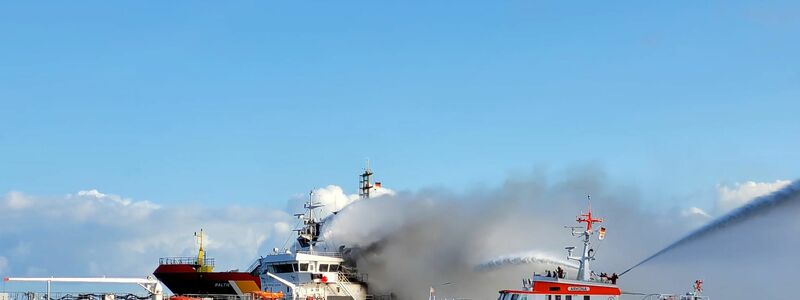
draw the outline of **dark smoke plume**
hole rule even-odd
[[[573,225],[576,215],[586,207],[586,194],[592,192],[595,213],[609,219],[610,233],[608,243],[627,243],[624,238],[626,232],[636,227],[635,223],[653,219],[665,219],[659,215],[642,213],[638,207],[639,199],[634,189],[617,186],[607,182],[602,172],[592,168],[583,168],[555,183],[548,183],[544,176],[534,176],[506,181],[500,188],[474,191],[466,194],[456,194],[435,190],[407,193],[356,202],[342,210],[327,226],[323,238],[337,247],[342,244],[356,249],[356,260],[360,271],[368,273],[371,288],[377,292],[392,292],[404,299],[427,297],[429,287],[433,286],[441,297],[458,297],[476,299],[496,298],[497,289],[519,288],[522,277],[528,277],[534,272],[542,273],[566,260],[565,247],[579,244],[562,225]],[[616,261],[627,261],[627,255],[612,250],[617,246],[600,244],[597,252],[605,261],[595,267],[610,270]],[[535,257],[506,257],[508,253],[532,252],[538,253]],[[675,228],[664,226],[661,231],[666,232]],[[446,281],[453,284],[436,287]],[[641,256],[647,253],[633,251]]]
[[[439,190],[429,190],[411,193],[402,191],[396,195],[356,202],[348,206],[326,225],[324,240],[336,247],[343,244],[358,250],[352,253],[360,271],[368,274],[371,290],[377,293],[394,293],[402,300],[428,297],[429,287],[434,287],[439,298],[495,299],[498,290],[520,288],[522,279],[555,267],[540,260],[504,256],[510,253],[536,252],[537,256],[559,260],[565,258],[564,246],[578,246],[579,242],[562,226],[574,224],[575,216],[586,207],[586,194],[592,194],[594,215],[606,219],[602,225],[608,229],[607,239],[593,245],[597,258],[591,268],[597,272],[612,272],[631,265],[633,257],[646,257],[660,249],[658,245],[678,238],[696,227],[695,219],[682,215],[682,207],[657,210],[647,206],[636,188],[617,184],[608,180],[603,172],[594,168],[581,168],[568,173],[560,180],[553,181],[542,175],[512,178],[497,188],[473,190],[467,193],[455,193]],[[678,251],[654,264],[637,272],[636,276],[626,275],[621,285],[626,291],[685,293],[695,279],[706,278],[708,292],[717,299],[747,299],[739,294],[730,292],[742,274],[731,272],[732,267],[747,273],[768,273],[772,264],[784,262],[795,254],[776,252],[798,246],[798,238],[772,237],[765,226],[775,226],[774,222],[749,226],[745,234],[778,246],[773,253],[726,240],[714,240],[714,245],[698,241],[692,244],[707,248]],[[743,216],[728,218],[716,225],[733,229],[742,226],[727,226],[747,218]],[[758,278],[758,282],[767,289],[775,287],[778,281]],[[763,205],[759,202],[749,205],[755,207],[778,205],[778,201]],[[492,268],[480,268],[481,263],[496,261]],[[724,256],[715,252],[725,246]],[[788,220],[773,220],[783,226]]]

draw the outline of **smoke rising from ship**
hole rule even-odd
[[[714,233],[729,227],[763,215],[787,205],[795,204],[800,202],[800,180],[795,182],[775,192],[765,196],[762,196],[734,210],[723,216],[718,218],[696,230],[636,264],[621,273],[621,275],[625,274],[637,267],[653,259],[678,247],[696,240],[701,239]]]
[[[499,289],[516,287],[515,283],[534,272],[542,273],[564,263],[557,258],[543,255],[500,258],[508,253],[531,251],[567,255],[563,247],[580,243],[562,225],[568,225],[586,204],[586,191],[592,191],[596,213],[613,220],[616,229],[607,240],[622,241],[624,232],[635,227],[635,223],[661,217],[653,214],[642,214],[634,204],[640,201],[637,194],[627,187],[614,185],[606,181],[604,172],[591,168],[582,168],[569,173],[563,180],[552,182],[540,174],[512,178],[498,188],[472,191],[462,194],[439,190],[425,190],[415,193],[401,192],[396,195],[355,202],[341,210],[335,218],[327,223],[322,238],[334,248],[344,245],[352,248],[359,270],[369,275],[371,287],[379,292],[393,292],[407,299],[426,296],[429,286],[437,282],[454,282],[437,290],[450,297],[489,298]],[[608,264],[624,264],[628,259],[618,251],[612,252],[614,245],[599,247],[597,254],[605,257]],[[681,229],[664,226],[661,230],[666,233]],[[629,252],[642,255],[647,254],[635,249]],[[494,272],[485,272],[489,266]],[[670,234],[677,237],[678,231]]]
[[[591,266],[597,272],[613,272],[631,264],[631,258],[644,257],[654,252],[653,246],[675,239],[697,227],[697,216],[681,214],[681,209],[654,210],[641,206],[645,202],[634,188],[611,183],[602,171],[591,167],[573,170],[561,180],[554,181],[540,174],[511,178],[498,188],[472,191],[460,194],[439,190],[425,190],[414,193],[400,192],[393,196],[354,202],[326,224],[324,239],[335,247],[346,245],[353,248],[352,256],[357,262],[360,271],[369,274],[371,288],[378,292],[393,292],[404,298],[426,297],[430,286],[438,282],[454,282],[436,289],[441,296],[479,299],[495,297],[496,290],[518,287],[519,278],[554,269],[565,246],[574,246],[579,243],[561,226],[568,225],[585,205],[586,192],[591,190],[595,215],[605,218],[609,232],[605,240],[593,244],[597,256],[603,258]],[[702,276],[712,276],[721,283],[730,281],[724,267],[718,266],[713,252],[689,253],[678,251],[677,255],[670,255],[669,264],[658,264],[660,269],[641,270],[643,276],[626,278],[624,287],[636,290],[682,290],[681,281],[690,282]],[[737,261],[742,269],[757,272],[765,267],[763,261],[751,262],[745,256]],[[676,283],[660,282],[658,287],[651,286],[654,277],[646,274],[679,278]],[[744,250],[733,248],[724,252],[730,255],[745,255]],[[732,218],[724,222],[714,222],[719,226],[728,226],[740,218]],[[552,255],[507,255],[528,251]],[[701,257],[707,261],[693,261],[691,257]],[[777,253],[775,259],[784,258],[784,253]],[[751,230],[762,231],[762,224]],[[718,293],[725,298],[732,294]],[[771,237],[761,237],[772,242]]]

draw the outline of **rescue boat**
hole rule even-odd
[[[581,213],[576,220],[579,224],[586,224],[575,227],[570,227],[572,236],[577,237],[583,242],[583,248],[580,256],[573,256],[574,247],[565,247],[568,253],[567,259],[579,262],[578,272],[573,279],[568,279],[566,272],[562,268],[542,274],[534,273],[532,277],[523,279],[522,289],[516,290],[500,290],[498,300],[620,300],[623,295],[645,300],[708,300],[708,296],[702,296],[702,280],[696,280],[694,286],[694,291],[681,295],[654,293],[624,293],[617,285],[618,275],[614,273],[610,275],[604,273],[598,274],[590,270],[590,262],[596,259],[591,245],[593,236],[597,235],[597,240],[604,240],[606,232],[606,228],[593,225],[604,222],[602,218],[595,218],[592,213],[590,197],[589,205],[587,213]]]

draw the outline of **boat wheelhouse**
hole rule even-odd
[[[347,273],[344,260],[338,252],[324,252],[304,250],[291,252],[270,254],[260,259],[262,275],[261,277],[263,289],[274,292],[282,291],[287,298],[296,299],[314,299],[353,300],[366,299],[367,293],[367,286],[363,279],[363,275]]]
[[[597,282],[590,282],[540,276],[534,276],[524,290],[505,290],[501,291],[498,300],[615,300],[620,298],[621,290],[616,285]]]

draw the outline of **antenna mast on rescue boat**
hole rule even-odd
[[[568,253],[568,259],[580,262],[578,273],[576,279],[580,281],[587,281],[591,279],[590,261],[594,259],[594,250],[590,248],[591,243],[590,238],[595,232],[599,232],[599,239],[602,240],[605,235],[605,228],[600,228],[597,230],[593,230],[592,225],[595,223],[599,223],[603,222],[602,218],[594,218],[592,214],[591,200],[590,196],[587,196],[588,202],[588,212],[579,216],[576,221],[579,223],[586,223],[586,227],[584,231],[579,231],[580,227],[571,227],[573,236],[580,237],[583,241],[583,251],[581,256],[579,257],[572,256],[573,247],[567,247]]]

